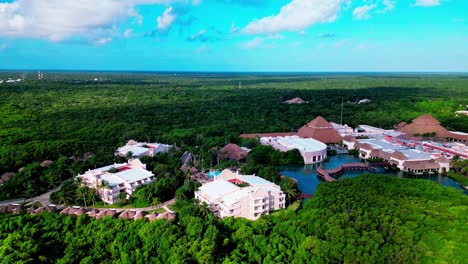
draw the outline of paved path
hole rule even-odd
[[[28,204],[34,202],[40,202],[43,206],[48,205],[50,204],[49,200],[50,196],[53,192],[57,191],[62,187],[65,182],[66,181],[64,181],[57,187],[45,193],[35,197],[31,198],[21,198],[9,200],[0,201],[0,206],[2,206],[12,204],[17,204],[24,203]]]
[[[141,208],[106,208],[92,207],[88,207],[88,209],[92,209],[105,210],[114,209],[118,212],[127,211],[125,210],[144,211],[149,211],[156,210],[160,208],[164,208],[165,210],[169,212],[174,212],[167,207],[167,206],[172,204],[176,202],[176,199],[174,198],[161,204],[156,206]]]
[[[49,202],[50,196],[53,192],[58,191],[63,186],[64,182],[60,186],[45,193],[36,197],[27,199],[21,198],[10,200],[0,201],[0,206],[5,206],[11,204],[17,204],[24,203],[27,205],[36,202],[40,202],[44,206],[52,204]],[[175,198],[172,199],[161,204],[160,205],[142,208],[106,208],[90,207],[87,208],[91,209],[95,208],[99,210],[114,209],[118,212],[127,210],[144,211],[149,211],[156,210],[160,208],[164,208],[167,212],[174,212],[167,207],[167,206],[172,204],[176,202]]]

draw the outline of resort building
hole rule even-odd
[[[285,152],[295,149],[299,150],[304,160],[304,164],[312,164],[321,162],[326,159],[327,155],[327,145],[317,140],[310,138],[302,138],[298,136],[288,136],[284,137],[266,137],[260,138],[260,143],[264,145],[269,145],[276,149],[280,151]]]
[[[362,159],[374,159],[379,158],[403,171],[409,172],[414,174],[435,173],[441,173],[450,170],[450,161],[440,153],[433,153],[425,151],[422,145],[418,146],[413,142],[400,140],[400,139],[395,140],[390,137],[379,139],[375,138],[371,139],[357,139],[345,138],[342,143],[350,149],[359,149],[359,157]]]
[[[120,194],[125,193],[125,197],[127,198],[133,194],[138,186],[145,185],[155,180],[155,175],[151,172],[146,170],[146,165],[142,163],[139,159],[128,160],[128,163],[115,164],[92,170],[89,170],[83,174],[76,176],[81,179],[82,185],[91,188],[98,190],[101,199],[105,202],[111,204],[118,202],[121,197]]]
[[[152,157],[156,156],[159,153],[168,153],[172,147],[171,145],[167,145],[158,143],[147,143],[137,142],[131,139],[125,146],[118,148],[116,152],[115,151],[115,156],[118,156],[130,158],[139,158],[147,156]]]
[[[204,184],[195,193],[195,198],[201,203],[205,203],[209,206],[216,216],[220,218],[233,217],[241,217],[256,221],[262,214],[268,214],[272,211],[285,208],[285,195],[279,186],[255,175],[242,175],[237,172],[233,172],[229,170],[225,170],[212,181]]]

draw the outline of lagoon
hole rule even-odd
[[[316,169],[321,165],[317,164],[311,165],[289,165],[280,167],[281,174],[295,179],[297,179],[300,190],[305,194],[314,194],[316,189],[320,183],[324,182],[317,174]],[[348,171],[336,178],[338,179],[355,178],[365,173],[376,173],[386,175],[393,177],[406,178],[421,179],[430,180],[447,187],[454,188],[458,190],[463,190],[464,194],[468,194],[468,190],[464,190],[459,183],[447,176],[443,175],[417,176],[402,172],[387,172],[382,168],[378,168],[377,171]],[[360,162],[359,158],[348,155],[338,155],[334,156],[331,156],[328,161],[321,163],[325,169],[333,169],[338,167],[342,164]]]

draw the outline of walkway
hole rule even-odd
[[[320,176],[327,182],[335,181],[336,179],[332,177],[341,174],[345,171],[354,170],[366,170],[370,167],[363,163],[349,163],[347,164],[343,164],[339,166],[340,167],[334,169],[326,170],[321,165],[317,170],[317,174]]]
[[[52,193],[59,190],[63,185],[66,182],[64,181],[57,187],[45,193],[35,197],[31,198],[21,198],[9,200],[0,201],[0,206],[3,206],[11,204],[20,204],[22,203],[27,204],[35,202],[39,202],[44,206],[48,205],[50,204],[49,200]]]

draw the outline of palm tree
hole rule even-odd
[[[86,198],[87,191],[86,189],[82,187],[78,187],[77,191],[77,195],[80,199],[82,195],[85,207],[87,207]]]
[[[288,205],[291,204],[291,198],[297,199],[299,195],[298,188],[297,190],[296,186],[291,180],[287,179],[283,179],[283,183],[281,187],[281,188],[286,195],[288,199]]]

